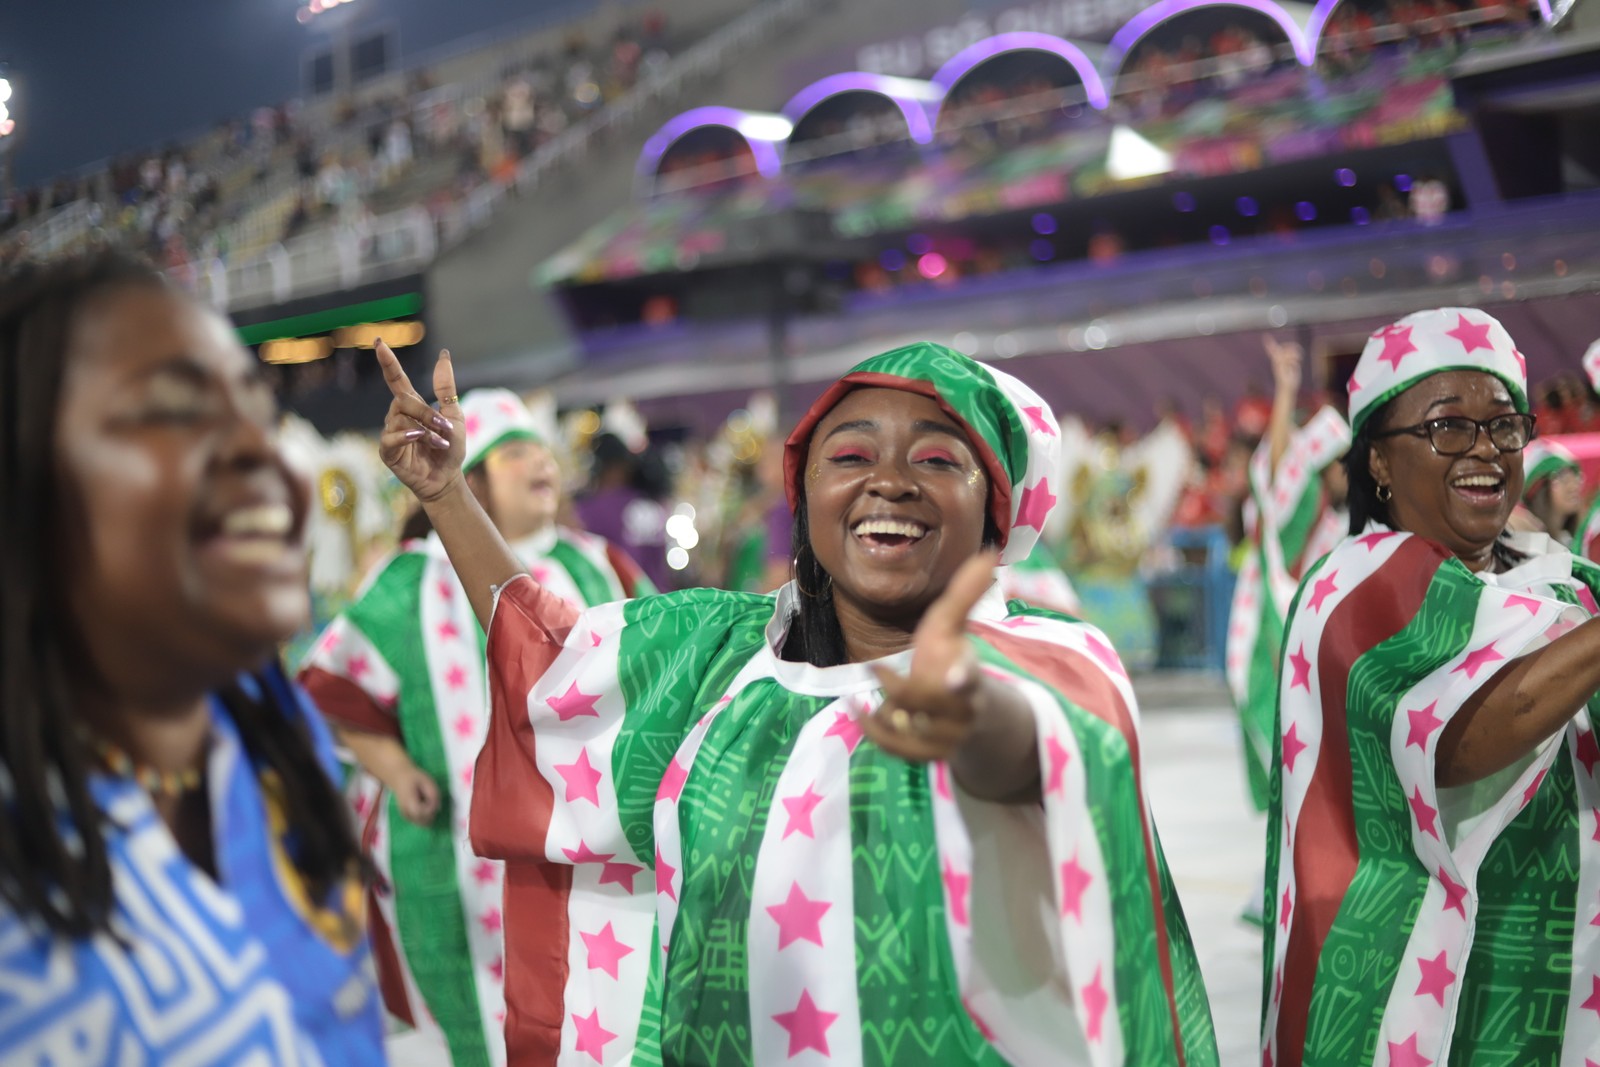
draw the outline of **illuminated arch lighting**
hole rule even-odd
[[[830,98],[848,92],[869,92],[887,99],[896,105],[905,119],[909,135],[916,144],[929,144],[933,138],[933,124],[931,112],[935,112],[945,93],[945,88],[932,82],[864,72],[846,72],[825,77],[802,89],[784,105],[781,111],[795,126],[813,109]]]
[[[1317,0],[1307,24],[1305,36],[1313,56],[1320,52],[1321,38],[1332,15],[1344,0]],[[1555,17],[1550,0],[1536,0],[1543,21],[1548,25],[1554,21]]]
[[[1266,15],[1282,29],[1294,49],[1298,61],[1304,66],[1311,66],[1316,58],[1311,40],[1289,13],[1271,0],[1159,0],[1155,4],[1139,12],[1119,29],[1112,38],[1104,58],[1101,73],[1105,82],[1113,85],[1128,55],[1144,36],[1163,23],[1178,15],[1201,8],[1240,7]],[[1322,0],[1331,7],[1336,0]]]
[[[1062,57],[1074,68],[1083,86],[1089,103],[1098,110],[1103,110],[1110,104],[1104,81],[1092,61],[1077,45],[1060,37],[1036,31],[1016,31],[996,35],[976,42],[959,52],[943,65],[931,80],[947,94],[966,75],[985,61],[1006,53],[1020,51],[1042,51]]]
[[[636,166],[636,174],[643,179],[653,178],[665,153],[678,141],[693,130],[710,126],[727,128],[739,134],[751,149],[759,173],[768,179],[779,176],[782,161],[780,147],[792,130],[793,124],[786,116],[721,106],[708,106],[689,110],[669,119],[645,142]]]

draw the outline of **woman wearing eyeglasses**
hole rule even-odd
[[[1349,384],[1353,441],[1347,459],[1352,534],[1304,578],[1288,622],[1281,674],[1268,852],[1263,1062],[1278,1065],[1582,1064],[1600,1049],[1600,827],[1600,755],[1586,705],[1600,688],[1599,570],[1541,535],[1508,535],[1506,522],[1523,489],[1525,447],[1533,438],[1523,358],[1500,323],[1475,309],[1446,308],[1411,315],[1371,336]]]

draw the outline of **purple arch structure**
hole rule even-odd
[[[944,96],[945,87],[930,82],[865,72],[847,72],[827,76],[803,88],[782,107],[781,113],[797,126],[805,115],[827,99],[848,92],[868,92],[884,97],[896,105],[905,119],[910,137],[916,144],[929,144],[934,136],[932,116]]]
[[[1294,49],[1298,61],[1304,66],[1311,66],[1315,59],[1315,52],[1311,37],[1297,24],[1287,11],[1272,0],[1160,0],[1141,11],[1121,27],[1112,38],[1102,62],[1101,73],[1106,84],[1114,84],[1126,57],[1141,39],[1160,24],[1180,14],[1200,8],[1239,7],[1258,12],[1272,19],[1284,32]],[[1334,0],[1322,0],[1331,7]]]
[[[1320,50],[1321,38],[1335,10],[1339,7],[1343,0],[1317,0],[1305,31],[1305,36],[1313,56]],[[1536,0],[1543,22],[1548,26],[1556,19],[1550,0]]]
[[[942,66],[931,80],[947,93],[968,73],[986,60],[1008,52],[1029,50],[1049,52],[1066,60],[1077,72],[1091,106],[1102,110],[1108,106],[1109,98],[1101,75],[1087,55],[1075,44],[1057,36],[1035,31],[1016,31],[996,35],[976,42],[956,54]]]
[[[750,147],[759,173],[766,178],[776,178],[781,170],[781,153],[779,146],[785,138],[774,138],[752,133],[753,126],[784,117],[722,106],[706,106],[692,109],[671,118],[646,140],[636,165],[636,175],[641,179],[653,178],[666,151],[686,134],[696,129],[709,126],[720,126],[737,132]]]

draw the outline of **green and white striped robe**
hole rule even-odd
[[[504,1064],[502,865],[473,855],[466,834],[474,762],[485,736],[488,707],[482,635],[464,591],[437,537],[409,543],[376,570],[354,603],[328,626],[301,667],[300,680],[330,721],[399,738],[412,759],[440,785],[441,807],[431,826],[417,827],[402,817],[392,799],[370,775],[359,775],[355,787],[364,845],[381,879],[372,907],[375,949],[388,1011],[413,1025],[441,1028],[456,1066]],[[512,547],[552,593],[580,606],[602,603],[653,590],[632,561],[599,538],[575,531],[551,529]]]
[[[869,664],[817,668],[777,656],[798,599],[792,583],[773,597],[698,589],[575,613],[522,577],[501,590],[489,642],[493,710],[470,821],[476,850],[507,860],[506,908],[513,921],[507,936],[507,1038],[513,1063],[528,1065],[1058,1065],[1076,1048],[1094,1065],[1216,1064],[1207,998],[1141,787],[1137,704],[1117,656],[1095,628],[986,596],[970,620],[971,642],[984,668],[1018,686],[1037,716],[1043,804],[1008,806],[973,800],[955,786],[945,765],[907,764],[864,741],[858,719],[881,699]]]

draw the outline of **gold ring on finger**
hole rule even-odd
[[[451,395],[438,398],[441,405],[458,403],[459,398],[457,395]]]
[[[906,733],[911,726],[912,716],[905,708],[895,707],[889,714],[890,727],[898,733]]]

